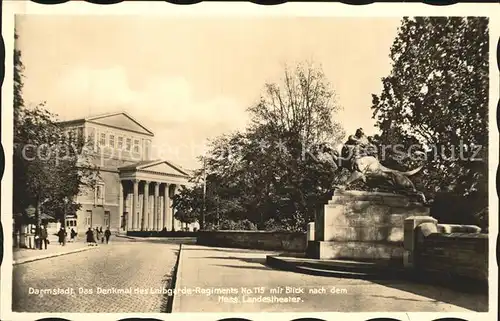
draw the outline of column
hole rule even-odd
[[[149,185],[150,181],[145,181],[144,190],[143,210],[142,220],[141,221],[141,230],[143,230],[148,227],[147,226],[148,224],[147,223],[149,219],[149,201],[148,203],[149,197]]]
[[[137,210],[138,204],[138,194],[139,180],[133,180],[133,201],[131,213],[132,225],[132,229],[136,231],[138,224],[138,220],[139,214]]]
[[[127,231],[131,231],[133,228],[132,222],[133,208],[131,204],[133,201],[133,195],[131,192],[130,194],[128,190],[127,191],[125,203],[126,204],[125,209],[127,213],[126,229]]]
[[[119,180],[119,196],[118,194],[119,211],[118,220],[119,218],[118,231],[122,230],[121,229],[121,225],[122,226],[124,210],[123,211],[124,206],[123,187],[122,182],[123,181]]]
[[[168,225],[169,220],[168,213],[170,207],[169,196],[169,184],[167,183],[165,183],[164,195],[163,218],[163,227],[166,227],[167,231],[171,229]]]
[[[149,212],[149,221],[151,222],[149,225],[149,230],[153,230],[154,216],[154,195],[150,195],[149,200],[148,208]]]
[[[159,183],[157,182],[155,182],[154,199],[154,213],[153,217],[154,223],[153,221],[154,230],[157,231],[163,229],[160,227],[160,223],[159,206]]]
[[[150,206],[152,203],[153,207],[153,210],[151,210],[151,206],[150,207],[150,211],[151,211],[148,220],[148,224],[149,230],[155,230],[154,221],[155,221],[154,204],[154,195],[151,199],[150,197]],[[156,184],[156,182],[153,182],[153,184]]]

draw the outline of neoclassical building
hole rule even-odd
[[[111,231],[120,232],[143,230],[158,231],[165,228],[169,231],[182,229],[181,222],[175,219],[172,207],[172,198],[179,190],[181,186],[188,186],[190,172],[167,160],[151,159],[153,133],[125,112],[119,112],[66,121],[62,123],[69,135],[84,137],[90,142],[92,154],[92,160],[99,168],[100,178],[94,188],[84,188],[76,201],[82,205],[78,212],[67,215],[66,226],[83,232],[89,228],[101,227],[105,229],[108,225]]]

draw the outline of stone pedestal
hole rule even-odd
[[[429,216],[429,209],[419,203],[412,202],[410,198],[406,196],[388,193],[355,191],[336,191],[330,201],[324,207],[324,211],[320,211],[315,220],[314,241],[309,241],[308,256],[317,259],[358,259],[362,260],[383,259],[403,259],[404,223],[405,219],[412,216]]]

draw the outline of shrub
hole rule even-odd
[[[221,230],[257,230],[257,226],[254,223],[247,219],[237,221],[229,220],[223,220],[220,225],[218,229]]]

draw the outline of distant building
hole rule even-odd
[[[121,112],[83,118],[62,122],[68,135],[73,135],[87,138],[92,144],[91,148],[94,156],[92,160],[94,164],[99,166],[100,180],[94,188],[84,188],[76,201],[83,206],[75,213],[67,213],[67,228],[75,228],[82,233],[89,228],[101,227],[105,229],[108,225],[112,231],[134,231],[141,230],[158,231],[165,228],[169,231],[182,229],[181,223],[173,217],[172,198],[182,185],[187,186],[190,173],[186,170],[167,160],[151,160],[152,139],[154,134],[125,112]]]

